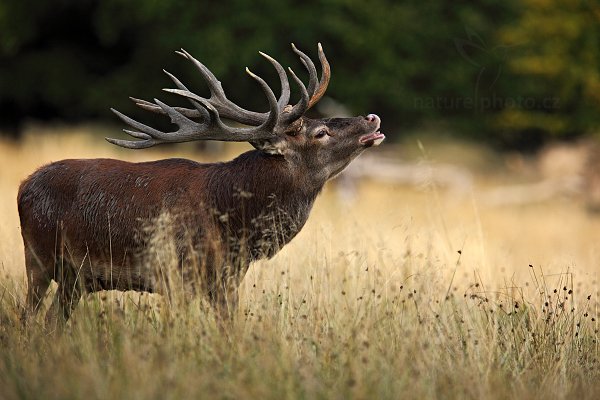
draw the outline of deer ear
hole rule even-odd
[[[283,155],[283,150],[285,141],[279,138],[274,138],[272,139],[268,139],[256,141],[251,141],[250,144],[256,149],[271,155]]]

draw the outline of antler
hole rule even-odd
[[[223,123],[217,110],[212,104],[205,99],[185,89],[164,89],[165,91],[177,94],[187,98],[197,110],[202,121],[199,123],[192,120],[176,109],[154,98],[155,103],[170,117],[172,122],[179,126],[179,131],[166,133],[143,124],[125,115],[114,109],[110,109],[126,123],[138,131],[124,130],[128,134],[136,138],[144,140],[138,141],[132,141],[107,138],[109,142],[122,147],[137,149],[150,147],[162,143],[172,143],[199,140],[241,141],[263,140],[275,137],[274,129],[278,121],[278,109],[276,97],[264,80],[246,69],[247,73],[261,85],[269,101],[270,111],[266,120],[260,126],[249,128],[232,128]],[[238,111],[232,108],[233,112]]]
[[[304,86],[290,68],[290,72],[299,84],[303,92],[301,100],[287,114],[283,116],[282,123],[288,123],[292,122],[300,117],[320,100],[324,94],[328,86],[330,78],[330,66],[323,51],[321,43],[318,44],[318,53],[322,68],[322,74],[320,82],[317,79],[317,74],[315,65],[310,58],[304,53],[296,48],[292,42],[292,49],[300,58],[302,62],[309,72],[309,84],[306,95]]]
[[[316,69],[311,59],[292,44],[293,51],[298,55],[309,73],[308,90],[291,69],[289,71],[301,90],[301,99],[294,107],[287,104],[290,97],[290,88],[288,78],[281,64],[267,54],[260,52],[276,69],[281,83],[281,94],[278,100],[264,80],[246,69],[247,73],[260,84],[269,101],[270,111],[266,113],[258,113],[244,109],[227,99],[221,83],[209,69],[183,49],[176,52],[193,63],[207,83],[211,94],[210,98],[203,98],[193,93],[173,75],[164,70],[179,89],[162,89],[186,98],[193,105],[192,109],[170,106],[156,99],[154,103],[131,97],[132,101],[145,110],[168,115],[179,128],[176,132],[163,132],[143,124],[113,109],[110,109],[127,124],[137,130],[123,130],[133,137],[143,140],[136,141],[107,138],[109,142],[123,147],[137,149],[150,147],[162,143],[200,140],[245,141],[255,142],[276,137],[276,127],[283,128],[299,118],[323,96],[330,78],[330,67],[319,42],[318,49],[323,72],[321,80],[317,81]],[[254,127],[250,128],[233,128],[226,125],[221,121],[221,117],[233,120]],[[201,120],[197,122],[189,118],[195,118]]]

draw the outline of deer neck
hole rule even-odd
[[[283,204],[291,206],[294,201],[304,202],[308,201],[313,202],[318,194],[322,189],[326,180],[322,179],[315,181],[305,168],[289,161],[282,156],[270,155],[257,150],[244,153],[230,162],[218,164],[214,175],[211,184],[212,188],[216,193],[229,189],[233,198],[252,198],[255,203],[260,204],[268,198],[271,199],[275,198]]]
[[[211,169],[209,175],[209,191],[213,196],[212,202],[217,212],[217,219],[222,231],[229,237],[234,237],[247,243],[247,249],[252,259],[272,256],[284,245],[288,243],[302,228],[307,220],[315,200],[324,183],[319,186],[307,185],[307,179],[291,163],[282,157],[267,155],[258,151],[250,151],[227,163],[216,164]]]

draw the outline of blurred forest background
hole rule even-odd
[[[316,42],[322,42],[332,66],[332,80],[327,95],[347,108],[352,115],[375,112],[382,116],[386,133],[393,139],[426,127],[495,146],[500,149],[535,149],[553,139],[568,139],[600,134],[600,3],[596,0],[478,0],[473,2],[357,0],[302,1],[278,0],[243,1],[141,0],[3,0],[0,4],[0,130],[16,136],[28,121],[71,122],[89,121],[116,122],[108,107],[130,112],[134,109],[127,96],[152,99],[171,83],[160,70],[165,67],[202,94],[205,90],[194,68],[173,53],[182,46],[209,67],[218,76],[230,98],[249,109],[266,110],[266,101],[254,82],[244,75],[245,66],[267,79],[277,93],[279,89],[275,71],[256,53],[259,49],[304,73],[289,45],[291,41],[316,59]]]

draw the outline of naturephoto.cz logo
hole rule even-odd
[[[472,93],[464,96],[435,96],[415,97],[414,102],[415,108],[426,109],[455,110],[467,110],[480,111],[506,109],[536,110],[543,109],[547,110],[559,108],[559,98],[555,96],[541,98],[521,95],[505,96],[497,94],[494,88],[501,77],[510,51],[513,46],[502,45],[490,46],[472,29],[465,27],[466,38],[454,38],[453,42],[456,50],[463,60],[472,66],[477,72]]]

